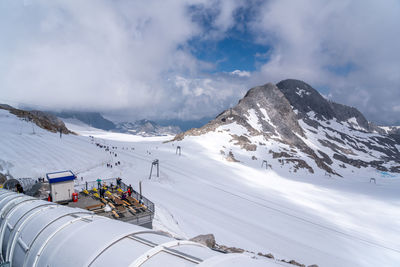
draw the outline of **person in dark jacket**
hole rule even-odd
[[[24,193],[24,191],[20,183],[17,183],[16,186],[16,191],[19,193]]]
[[[101,187],[99,191],[100,191],[100,197],[103,198],[104,198],[105,191],[104,187]]]

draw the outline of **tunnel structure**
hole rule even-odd
[[[80,266],[141,266],[145,267],[156,266],[237,266],[262,266],[260,260],[255,260],[246,255],[236,254],[223,254],[210,249],[198,243],[185,240],[179,240],[169,237],[162,233],[131,224],[96,215],[92,212],[77,208],[73,208],[41,200],[25,195],[6,190],[0,188],[0,258],[2,266],[24,266],[28,267],[41,266],[49,267]]]

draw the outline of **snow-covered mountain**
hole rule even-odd
[[[225,136],[218,145],[221,153],[227,155],[228,160],[244,161],[259,158],[267,161],[271,167],[277,164],[284,165],[291,171],[296,172],[301,169],[313,173],[322,171],[327,175],[343,176],[344,173],[360,168],[371,168],[379,171],[400,172],[400,143],[398,137],[393,129],[389,132],[374,125],[366,120],[364,116],[355,108],[329,101],[324,98],[311,86],[301,81],[292,79],[282,81],[275,85],[270,83],[250,89],[235,107],[224,111],[213,120],[199,129],[192,129],[176,136],[174,140],[179,140],[191,136],[203,136],[215,131],[221,136]]]
[[[175,135],[181,132],[180,128],[176,126],[161,126],[154,122],[149,120],[144,119],[133,122],[127,122],[117,123],[115,128],[113,131],[121,132],[125,132],[137,135],[146,136],[156,136]]]
[[[63,135],[61,139],[59,134],[37,127],[32,132],[32,123],[21,118],[8,111],[0,109],[0,173],[9,174],[15,177],[44,177],[45,173],[71,169],[79,178],[76,182],[81,184],[101,178],[121,177],[123,181],[137,189],[140,181],[143,194],[156,204],[154,225],[155,229],[167,232],[176,237],[186,239],[202,234],[214,233],[218,244],[244,249],[258,263],[268,266],[296,266],[282,262],[294,260],[308,266],[314,264],[331,267],[342,266],[358,266],[363,267],[382,266],[397,267],[400,260],[400,216],[399,201],[400,175],[393,173],[389,176],[383,176],[371,167],[357,168],[350,165],[340,173],[345,179],[335,175],[328,177],[324,176],[325,171],[317,167],[313,160],[304,153],[304,161],[315,169],[314,175],[302,167],[295,172],[290,162],[283,165],[267,151],[287,148],[290,152],[290,146],[279,141],[263,140],[264,136],[248,136],[249,139],[257,138],[266,145],[256,144],[257,151],[248,151],[230,143],[233,134],[240,136],[245,128],[238,124],[223,124],[213,131],[197,136],[187,136],[181,141],[165,142],[171,137],[145,137],[96,129],[74,120],[67,123],[67,127],[80,135]],[[154,159],[160,159],[160,176],[153,175],[149,179],[149,172]],[[109,152],[97,147],[96,142],[115,148],[118,157],[110,156]],[[233,156],[241,162],[228,162],[230,147]],[[107,164],[117,160],[122,164],[108,169]],[[261,166],[264,159],[268,159],[268,170]],[[271,123],[279,129],[271,112]],[[262,256],[271,253],[275,259]],[[368,182],[372,176],[377,184]],[[299,129],[306,125],[298,121]],[[177,146],[181,147],[181,156],[177,152]],[[260,153],[253,158],[255,152]]]

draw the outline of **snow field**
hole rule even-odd
[[[268,151],[276,144],[272,141],[263,148],[253,152],[244,151],[228,142],[230,135],[243,133],[240,128],[228,132],[221,129],[203,136],[186,138],[182,141],[163,143],[167,138],[146,138],[123,134],[106,132],[83,125],[67,124],[71,130],[78,132],[82,136],[60,136],[36,128],[33,135],[31,125],[16,118],[7,112],[0,111],[0,159],[13,165],[8,169],[14,176],[39,177],[48,172],[70,169],[86,180],[121,176],[125,183],[130,184],[137,190],[139,181],[143,183],[143,194],[156,204],[155,228],[169,232],[176,237],[190,238],[199,234],[214,233],[218,244],[238,247],[254,252],[271,253],[277,258],[292,259],[307,265],[315,263],[321,266],[397,266],[400,261],[400,199],[400,183],[398,177],[385,179],[377,176],[377,185],[368,183],[369,178],[378,175],[367,170],[346,170],[343,178],[327,177],[321,172],[312,175],[305,171],[292,172],[272,159]],[[95,142],[119,147],[114,151],[119,155],[116,159],[90,142],[89,135],[95,136]],[[227,162],[219,151],[232,146],[232,151],[240,163]],[[160,177],[153,176],[149,179],[151,160],[160,159]],[[111,169],[103,165],[120,160],[122,165]],[[272,165],[272,169],[266,170],[260,166],[264,158]],[[182,156],[175,155],[177,145],[182,146]],[[258,160],[250,160],[253,154]]]

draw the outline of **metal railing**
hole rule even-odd
[[[74,180],[75,184],[75,189],[79,192],[83,191],[84,189],[88,190],[92,190],[94,188],[98,188],[99,186],[99,182],[97,181],[91,181],[87,182],[79,183],[79,180]],[[155,212],[155,204],[135,190],[133,190],[131,196],[135,198],[140,201],[141,200],[143,205],[145,205],[148,209],[150,211],[153,213]],[[100,187],[104,185],[104,183],[109,187],[113,186],[115,188],[120,188],[124,191],[127,191],[128,187],[125,183],[121,181],[119,186],[118,184],[117,186],[117,178],[110,178],[106,179],[102,179],[100,183]]]
[[[152,223],[153,217],[154,217],[154,213],[150,212],[146,212],[146,213],[136,215],[132,217],[125,217],[119,218],[119,220],[127,222],[138,225],[144,225],[142,224]]]

